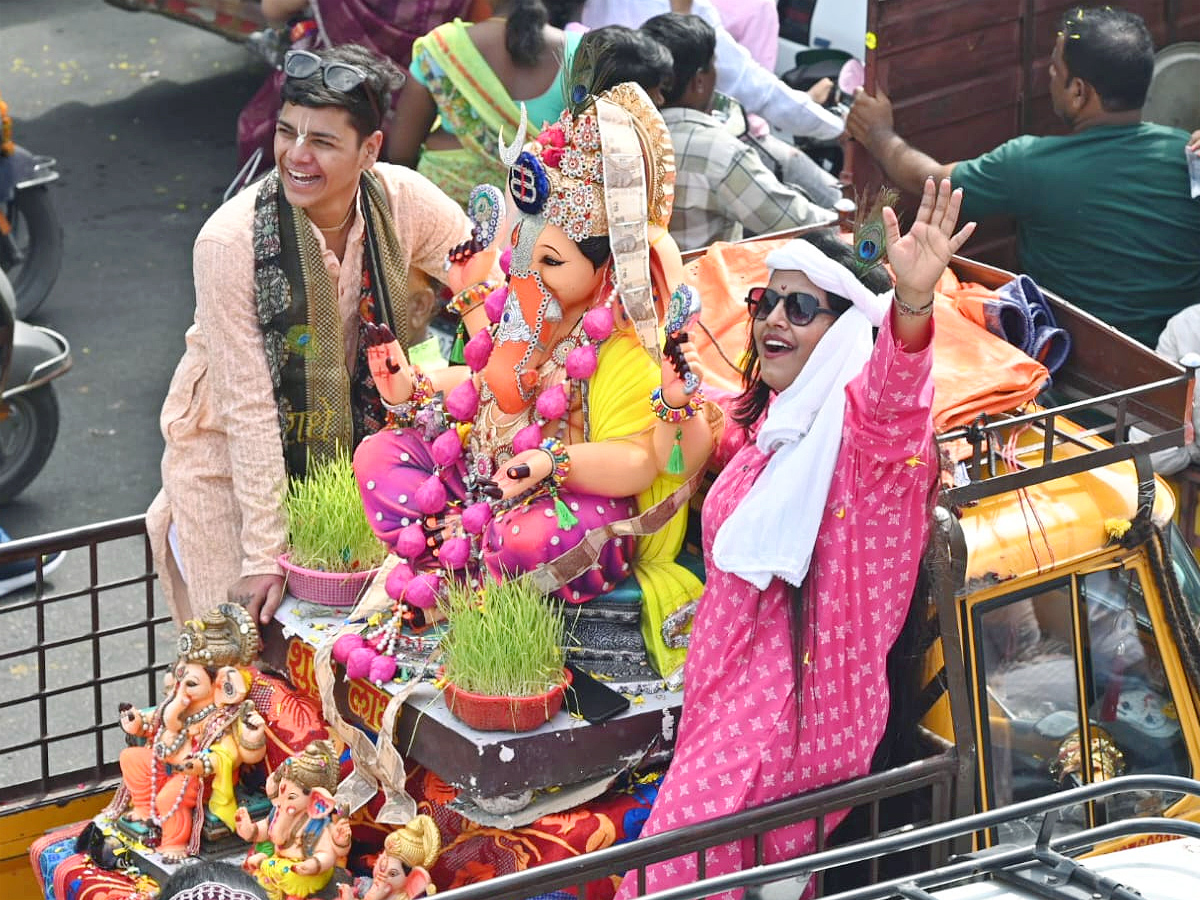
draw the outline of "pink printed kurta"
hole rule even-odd
[[[898,348],[886,321],[865,370],[849,384],[841,447],[806,588],[803,698],[796,698],[789,623],[789,586],[776,578],[763,593],[746,581],[709,565],[705,592],[699,602],[686,663],[684,705],[674,757],[645,828],[647,836],[768,803],[865,774],[884,729],[888,707],[886,657],[905,619],[930,518],[930,495],[937,471],[932,439],[932,349],[907,354]],[[754,484],[769,460],[740,429],[730,428],[720,452],[728,460],[703,506],[703,543],[707,560],[719,527]],[[814,848],[814,825],[806,822],[767,834],[764,853],[768,863],[803,855]],[[652,892],[697,881],[695,855],[659,863],[647,870],[647,889]],[[708,877],[753,866],[752,840],[710,849],[706,860]],[[635,896],[636,883],[632,875],[623,883],[619,898]],[[827,829],[837,826],[841,816],[828,816]]]

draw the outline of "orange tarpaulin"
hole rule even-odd
[[[939,282],[935,308],[936,334],[934,354],[935,426],[939,432],[968,423],[982,413],[993,414],[1012,410],[1035,397],[1050,377],[1043,365],[961,314],[956,307],[956,295],[964,288],[949,268]],[[708,336],[698,329],[688,332],[705,364],[705,378],[709,383],[736,392],[741,388],[740,375],[721,356],[736,364],[744,359],[748,337],[748,317],[743,299],[749,287],[765,284],[767,275],[764,261],[767,254],[787,240],[767,240],[735,244],[717,243],[687,266],[689,282],[699,289],[703,303],[701,320],[719,344],[719,353]],[[972,285],[969,292],[978,295],[979,285]]]

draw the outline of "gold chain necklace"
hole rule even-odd
[[[349,221],[355,210],[355,204],[352,203],[346,215],[338,225],[329,227],[316,226],[320,232],[336,232],[344,228],[348,221]]]

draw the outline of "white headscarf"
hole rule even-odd
[[[862,370],[872,351],[871,329],[879,326],[890,307],[892,292],[876,296],[847,269],[804,239],[796,239],[767,255],[766,264],[771,273],[780,270],[803,272],[816,286],[850,300],[854,307],[842,313],[818,343],[796,379],[773,401],[756,441],[759,451],[773,454],[764,471],[718,531],[713,546],[713,561],[719,569],[745,579],[763,591],[775,576],[798,588],[807,574],[839,452],[844,414],[846,384]]]

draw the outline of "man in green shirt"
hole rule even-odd
[[[1191,199],[1185,154],[1188,135],[1180,130],[1142,122],[1142,108],[1153,72],[1155,48],[1142,18],[1120,9],[1071,9],[1064,18],[1049,64],[1050,90],[1055,112],[1071,130],[1065,136],[1020,136],[973,160],[942,164],[910,145],[894,132],[891,103],[883,96],[858,95],[847,121],[848,132],[866,147],[898,188],[919,194],[926,176],[947,177],[964,191],[962,216],[975,219],[998,214],[1012,214],[1018,221],[1018,250],[1022,268],[1039,283],[1151,347],[1169,317],[1189,305],[1200,301],[1200,201]]]

